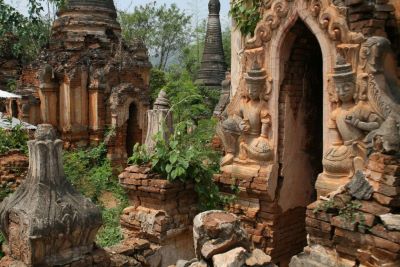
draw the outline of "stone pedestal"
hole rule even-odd
[[[393,156],[384,155],[379,153],[375,153],[370,156],[366,172],[361,173],[345,186],[345,190],[338,191],[330,200],[320,200],[308,206],[306,222],[306,228],[309,236],[308,244],[303,253],[294,257],[291,262],[290,267],[307,266],[326,266],[330,267],[339,266],[354,266],[358,263],[362,266],[376,267],[381,266],[400,266],[400,222],[397,212],[400,206],[400,159]]]
[[[222,168],[222,173],[214,177],[222,192],[229,195],[233,195],[232,186],[236,186],[239,190],[235,200],[229,207],[229,211],[237,215],[240,219],[243,225],[255,247],[260,249],[272,257],[273,263],[278,263],[282,266],[287,266],[294,251],[300,252],[306,244],[306,235],[304,222],[305,210],[301,206],[284,212],[279,206],[279,198],[275,193],[278,185],[277,172],[277,167],[273,165],[259,166],[248,164],[244,166],[238,162],[234,162],[234,164]]]
[[[70,266],[73,262],[75,266],[105,266],[107,257],[105,253],[95,257],[94,241],[96,234],[102,223],[100,210],[89,200],[76,191],[66,179],[64,175],[62,161],[62,141],[55,139],[56,134],[51,125],[39,125],[34,140],[28,142],[30,156],[28,174],[26,180],[17,190],[14,194],[4,200],[0,205],[1,230],[7,241],[8,246],[7,253],[8,258],[2,260],[2,265],[7,260],[11,259],[22,266]]]
[[[192,221],[197,211],[196,196],[193,184],[185,184],[178,182],[170,182],[154,174],[150,174],[150,168],[145,166],[129,166],[119,177],[120,183],[127,191],[131,206],[125,209],[121,218],[121,223],[124,236],[126,240],[139,238],[149,240],[153,248],[153,252],[161,256],[161,266],[168,266],[176,263],[177,259],[192,259],[194,256],[192,229]]]

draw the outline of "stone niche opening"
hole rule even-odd
[[[127,156],[129,157],[132,156],[133,152],[133,148],[136,143],[142,143],[142,130],[139,125],[138,120],[138,111],[135,103],[134,102],[130,104],[129,109],[129,117],[127,123],[126,145]]]
[[[279,185],[280,189],[279,204],[282,210],[282,215],[279,220],[280,230],[284,236],[291,229],[296,228],[295,237],[297,246],[291,248],[290,254],[295,254],[301,251],[306,244],[305,216],[306,206],[316,200],[316,192],[314,188],[318,174],[322,172],[323,136],[323,64],[321,48],[315,36],[299,18],[288,31],[284,38],[280,52],[281,67],[280,74],[279,111],[279,136],[278,145],[279,167]]]

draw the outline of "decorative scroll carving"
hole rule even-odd
[[[274,30],[278,28],[282,20],[286,18],[290,9],[290,5],[289,3],[293,0],[280,0],[276,1],[268,1],[267,6],[270,6],[270,9],[265,12],[262,20],[258,24],[255,30],[254,37],[249,39],[246,44],[247,48],[254,48],[262,46],[262,44],[270,41],[272,37]]]
[[[347,24],[346,9],[341,5],[337,3],[336,5],[332,4],[330,0],[304,0],[308,2],[308,7],[310,12],[318,22],[321,28],[325,30],[331,40],[344,43],[361,43],[364,39],[363,34],[350,31]],[[296,4],[296,1],[290,0],[278,0],[272,2],[268,1],[269,8],[263,15],[263,19],[258,24],[255,30],[254,37],[247,39],[246,46],[247,49],[259,47],[271,40],[273,33],[287,16]]]

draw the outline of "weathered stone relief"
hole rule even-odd
[[[358,174],[368,177],[369,173],[367,166],[375,153],[397,157],[400,147],[400,88],[398,68],[390,34],[385,33],[390,14],[395,9],[386,1],[371,2],[367,1],[300,0],[264,1],[261,9],[262,19],[257,26],[253,37],[247,36],[238,36],[237,31],[232,42],[238,48],[232,56],[236,72],[232,73],[232,94],[231,101],[225,111],[227,117],[217,130],[223,138],[225,147],[227,153],[221,163],[221,175],[216,178],[227,193],[226,185],[236,185],[240,188],[239,199],[232,210],[247,221],[253,219],[274,224],[268,229],[274,233],[271,238],[278,243],[264,246],[272,250],[271,255],[280,259],[285,250],[280,240],[285,244],[293,243],[279,234],[286,227],[279,218],[287,215],[294,224],[304,220],[304,209],[311,200],[328,194],[349,183]],[[314,177],[300,177],[305,173],[294,169],[290,178],[282,170],[299,166],[296,156],[305,151],[293,152],[293,147],[302,149],[302,145],[292,142],[303,142],[303,132],[292,132],[299,125],[307,123],[294,104],[307,102],[307,93],[297,97],[295,93],[287,103],[282,94],[288,64],[293,64],[288,58],[293,51],[290,42],[296,40],[299,33],[291,31],[300,20],[316,38],[322,52],[323,84],[319,89],[323,92],[322,107],[322,126],[323,152],[318,154],[322,159],[322,166]],[[268,159],[251,160],[251,153],[242,154],[252,143],[246,141],[239,127],[233,133],[226,130],[228,123],[236,116],[243,120],[240,113],[249,88],[245,78],[254,61],[259,61],[270,79],[265,79],[264,86],[271,86],[270,100],[264,102],[270,116],[269,139],[272,157]],[[253,192],[250,184],[260,178],[262,172],[254,166],[266,166],[280,169],[270,173],[264,181],[264,191]],[[254,197],[260,199],[260,209],[252,216],[243,213],[239,202]],[[293,72],[290,79],[304,86],[308,86]],[[316,194],[307,189],[309,185],[299,186],[299,181],[312,183],[312,189],[317,189]],[[265,191],[272,199],[272,203],[263,201]],[[251,233],[256,232],[258,225],[249,223]],[[307,195],[307,203],[302,203],[303,195]],[[230,128],[234,129],[240,123],[232,123]],[[286,159],[280,162],[281,155]],[[240,38],[241,46],[236,44]]]
[[[25,182],[18,188],[16,192],[2,202],[0,208],[1,230],[8,242],[10,256],[16,260],[20,261],[29,266],[49,266],[62,265],[82,259],[93,250],[93,244],[96,234],[102,223],[101,212],[91,201],[77,192],[65,178],[62,162],[62,141],[56,139],[56,133],[52,125],[39,125],[35,135],[35,140],[28,143],[30,153],[28,174]]]
[[[220,135],[225,148],[226,154],[221,161],[221,166],[225,166],[233,163],[234,158],[244,163],[252,161],[256,163],[267,162],[272,160],[273,155],[269,139],[269,135],[271,124],[271,120],[266,103],[269,97],[271,87],[266,88],[267,75],[265,70],[260,68],[256,61],[252,68],[246,75],[247,91],[246,95],[243,95],[238,107],[237,113],[230,116],[219,125]]]

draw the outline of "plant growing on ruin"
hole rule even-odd
[[[107,158],[107,149],[106,144],[102,143],[95,147],[84,149],[80,149],[69,151],[65,151],[63,159],[64,163],[64,169],[66,176],[73,185],[84,195],[89,198],[102,209],[103,225],[98,234],[96,242],[103,246],[110,246],[115,244],[122,240],[122,236],[119,223],[119,216],[124,208],[127,206],[127,197],[114,174],[110,161]],[[113,208],[106,208],[100,200],[101,196],[106,192],[111,192],[113,196],[118,202],[118,206]]]
[[[4,129],[0,128],[0,154],[3,154],[11,150],[16,149],[26,154],[28,153],[27,143],[28,139],[28,134],[26,130],[24,129],[22,125],[16,125],[10,129]],[[11,125],[11,118],[9,118],[9,122]]]
[[[263,2],[259,0],[234,0],[231,4],[230,14],[236,23],[237,27],[245,37],[247,34],[253,35],[256,27],[261,18],[260,8]]]
[[[152,172],[156,173],[170,181],[193,182],[199,198],[200,209],[205,210],[221,208],[229,199],[220,194],[218,188],[213,181],[213,175],[218,169],[218,155],[209,148],[203,142],[199,136],[203,133],[195,133],[187,134],[188,124],[186,122],[176,125],[174,132],[168,141],[163,140],[161,133],[155,136],[156,145],[153,153],[149,154],[144,154],[145,146],[135,146],[136,150],[134,151],[133,155],[129,160],[130,163],[147,163],[151,165]]]

